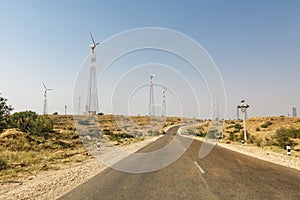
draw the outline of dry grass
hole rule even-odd
[[[250,135],[250,138],[253,139],[253,143],[248,145],[253,145],[268,149],[281,154],[286,154],[286,150],[281,148],[277,146],[272,145],[272,140],[273,142],[276,134],[276,131],[282,128],[293,128],[300,129],[300,118],[284,117],[254,117],[246,120],[246,127],[247,131]],[[233,126],[236,124],[240,124],[243,128],[243,122],[236,120],[226,120],[224,124],[223,131],[224,137],[224,142],[231,143],[238,143],[229,140],[229,133],[235,129]],[[292,154],[296,156],[300,156],[300,139],[296,139],[290,138],[297,143],[298,143],[292,151]],[[242,128],[236,135],[244,133]]]
[[[7,181],[17,177],[22,177],[30,175],[34,175],[38,172],[42,170],[55,169],[59,169],[63,163],[70,162],[80,162],[87,159],[89,157],[78,136],[74,131],[57,129],[53,133],[49,133],[46,137],[40,137],[21,132],[15,129],[9,129],[0,135],[0,158],[2,162],[2,170],[0,170],[0,176],[2,181]]]
[[[67,115],[48,115],[52,119],[54,125],[52,133],[47,134],[42,137],[36,136],[21,132],[16,129],[9,129],[0,134],[0,172],[1,182],[10,181],[22,177],[26,177],[37,173],[42,170],[59,169],[64,167],[66,163],[70,163],[81,162],[91,157],[87,152],[76,130],[81,126],[75,126],[73,116]],[[135,116],[129,117],[109,115],[103,115],[95,117],[80,117],[80,120],[85,120],[89,125],[84,127],[89,134],[95,132],[96,129],[107,130],[114,136],[105,135],[101,136],[113,140],[114,145],[125,145],[141,141],[148,135],[161,134],[164,127],[175,124],[189,121],[191,119],[183,119],[175,117],[160,118],[162,117]],[[122,137],[122,134],[130,134],[135,136],[132,138]]]

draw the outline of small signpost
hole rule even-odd
[[[100,151],[100,147],[101,145],[99,140],[98,140],[96,145],[97,147],[97,151]]]
[[[290,156],[291,154],[291,148],[288,144],[286,147],[287,151],[287,155]]]

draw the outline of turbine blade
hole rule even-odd
[[[43,85],[45,89],[47,89],[44,83],[42,82]]]
[[[93,37],[91,31],[90,34],[93,44],[96,45]]]

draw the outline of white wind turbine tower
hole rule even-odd
[[[44,101],[43,114],[46,115],[47,113],[47,91],[53,90],[48,88],[47,88],[43,82],[44,90],[45,88],[44,93]]]
[[[163,96],[161,97],[163,97],[162,104],[162,116],[165,117],[166,115],[166,99],[165,92],[166,94],[166,89],[167,88],[163,87],[163,93],[162,91]]]
[[[153,85],[154,74],[153,74],[151,69],[150,80],[150,94],[149,99],[150,97],[149,102],[149,116],[155,116],[154,102],[154,98]]]
[[[81,115],[82,114],[81,109],[81,97],[82,96],[78,95],[78,115]]]
[[[90,31],[90,36],[92,40],[92,44],[90,46],[92,50],[91,59],[90,73],[89,80],[89,84],[87,102],[87,106],[86,104],[88,114],[90,114],[94,115],[97,113],[98,109],[98,97],[97,88],[96,81],[97,83],[96,74],[96,66],[95,64],[96,60],[95,53],[95,49],[99,44],[100,43],[95,43],[94,39]]]

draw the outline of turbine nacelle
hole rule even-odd
[[[44,90],[45,88],[44,93],[45,98],[47,95],[47,91],[53,90],[51,89],[46,87],[46,86],[43,82]]]
[[[97,46],[101,43],[95,43],[94,39],[91,32],[90,31],[90,36],[92,40],[92,44],[90,44],[91,49],[94,50],[96,47]]]

